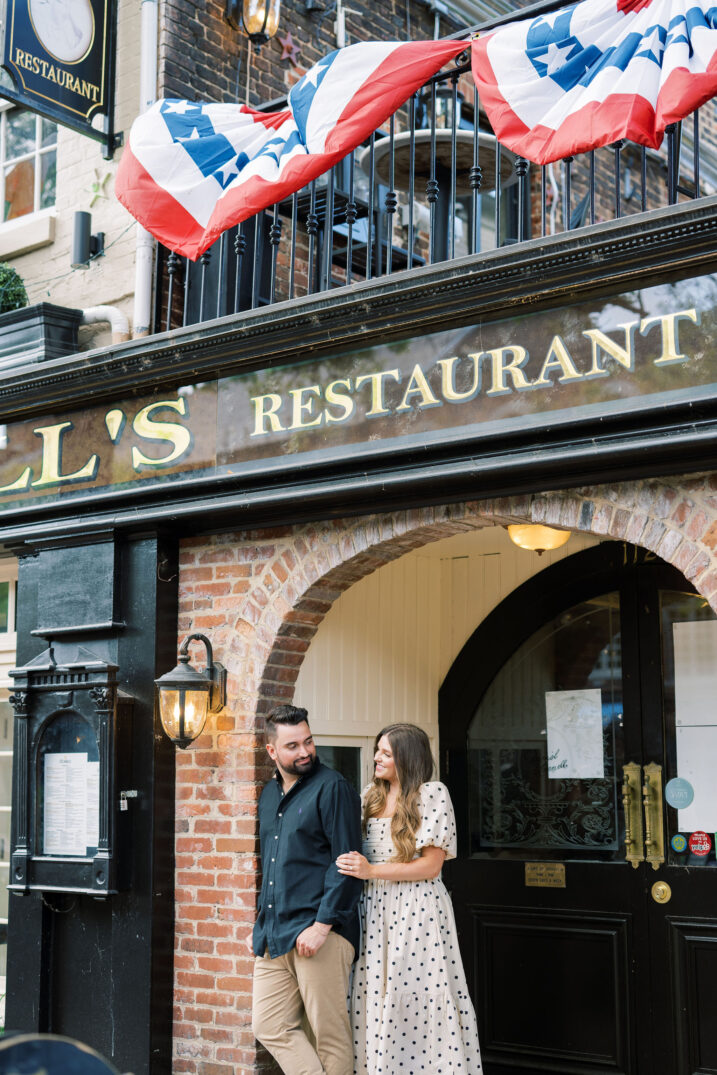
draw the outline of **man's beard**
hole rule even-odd
[[[300,765],[296,762],[284,767],[286,772],[299,776],[309,775],[314,769],[318,763],[318,758],[316,754],[310,756],[308,760]]]

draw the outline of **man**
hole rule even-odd
[[[264,787],[259,803],[260,836],[263,877],[257,920],[248,945],[254,957],[253,1033],[277,1061],[286,1075],[352,1075],[353,1053],[347,1002],[349,973],[359,942],[358,904],[362,886],[359,880],[339,874],[335,860],[339,854],[361,848],[360,803],[357,793],[341,775],[319,763],[305,709],[288,705],[276,706],[266,719],[267,751],[277,770],[274,778]],[[302,1020],[311,1030],[313,1042],[302,1026]]]

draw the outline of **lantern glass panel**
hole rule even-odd
[[[206,721],[208,709],[209,690],[189,690],[185,691],[184,734],[186,738],[194,739],[198,737],[202,730]]]
[[[277,32],[279,20],[280,0],[243,0],[243,15],[244,27],[249,35],[259,35],[263,34],[268,38],[273,37]]]

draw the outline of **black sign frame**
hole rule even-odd
[[[115,132],[114,125],[117,28],[117,0],[82,0],[83,8],[72,8],[81,17],[69,23],[68,0],[3,0],[0,34],[0,65],[13,81],[14,88],[0,84],[0,97],[17,103],[43,116],[101,143],[104,159],[110,159],[123,140],[121,132]],[[56,32],[58,25],[68,28],[62,46],[62,56],[51,52],[48,38]],[[106,118],[102,129],[93,126],[92,120],[98,114]]]

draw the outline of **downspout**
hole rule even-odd
[[[136,263],[133,338],[148,335],[151,321],[153,265],[155,244],[153,236],[138,224],[136,228]],[[156,101],[158,71],[157,66],[158,26],[158,0],[142,0],[141,9],[140,101],[139,114],[145,112]]]
[[[82,310],[82,324],[109,323],[112,335],[112,344],[128,341],[130,336],[128,319],[124,313],[116,307],[109,305],[99,305]]]

